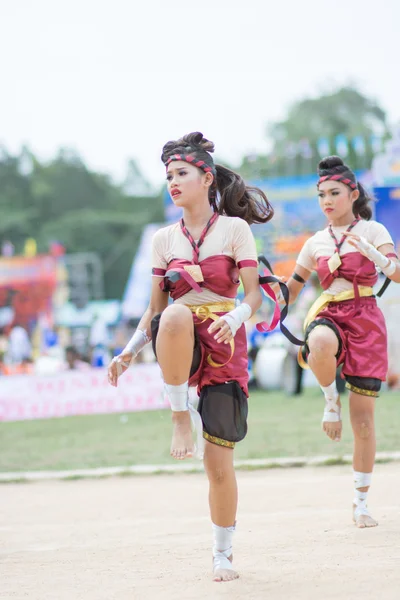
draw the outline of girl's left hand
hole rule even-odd
[[[221,318],[212,322],[208,329],[208,334],[213,335],[217,331],[216,335],[214,335],[214,339],[219,343],[229,343],[233,338],[232,331],[227,321]]]

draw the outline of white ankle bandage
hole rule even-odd
[[[364,237],[360,236],[360,241],[354,240],[356,246],[360,253],[374,262],[376,266],[380,268],[383,273],[388,277],[394,274],[396,270],[396,264],[390,259],[384,255],[365,239]]]
[[[188,404],[188,400],[189,396],[188,391],[189,390],[188,381],[178,385],[166,384],[164,382],[164,388],[169,400],[172,412],[180,412],[189,410]]]
[[[324,394],[326,404],[324,409],[323,422],[337,422],[341,421],[341,413],[340,406],[337,404],[339,397],[336,384],[336,379],[332,383],[327,386],[320,386]]]
[[[196,409],[190,401],[188,381],[187,381],[180,385],[164,384],[164,388],[169,400],[172,412],[180,412],[189,410],[191,420],[196,434],[195,457],[201,460],[204,455],[203,423],[200,415]]]
[[[213,558],[214,570],[220,569],[229,570],[233,570],[232,562],[228,559],[232,556],[232,546],[233,534],[236,528],[236,524],[230,527],[221,527],[214,524],[212,524],[214,541],[213,548]]]
[[[337,422],[341,421],[341,411],[340,407],[337,403],[339,396],[335,399],[331,399],[324,397],[326,402],[323,417],[323,422]]]
[[[220,317],[227,322],[231,330],[233,336],[234,336],[243,323],[251,317],[252,311],[251,307],[247,303],[243,303],[231,311]]]
[[[368,492],[361,492],[359,488],[369,487],[371,483],[372,473],[365,473],[354,471],[355,496],[353,500],[355,506],[354,513],[355,520],[362,515],[366,515],[371,516],[367,508],[367,498]]]

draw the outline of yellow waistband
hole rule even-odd
[[[235,308],[235,303],[232,301],[221,301],[223,302],[213,304],[195,305],[187,305],[190,310],[199,318],[205,320],[210,317],[209,315],[217,313],[223,313],[231,311]]]
[[[209,319],[216,321],[220,318],[217,313],[225,313],[235,309],[235,303],[232,301],[224,301],[222,302],[213,304],[195,305],[187,305],[188,307],[202,323]],[[224,363],[219,363],[215,362],[210,354],[207,355],[207,361],[209,365],[215,368],[222,367],[229,363],[233,356],[235,349],[234,338],[233,337],[229,343],[231,351],[229,359]]]
[[[325,307],[332,302],[342,302],[348,300],[354,299],[355,297],[354,289],[352,288],[335,295],[326,293],[322,293],[313,304],[309,310],[309,311],[304,322],[304,330],[306,330],[308,326]],[[374,295],[373,288],[368,286],[358,286],[360,297],[369,297]]]

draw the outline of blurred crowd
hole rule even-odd
[[[11,326],[0,327],[0,376],[30,374],[51,374],[69,370],[83,371],[92,368],[102,368],[108,365],[112,357],[120,353],[133,334],[138,324],[138,320],[122,321],[111,327],[99,313],[94,316],[90,326],[70,327],[60,326],[52,327],[45,321],[39,320],[31,330],[19,323],[15,323]],[[255,388],[260,384],[256,369],[264,371],[269,368],[259,351],[267,346],[266,340],[279,340],[278,345],[282,346],[296,381],[294,385],[297,394],[301,392],[302,370],[297,368],[296,349],[280,333],[278,328],[273,332],[268,333],[257,331],[256,323],[262,320],[269,321],[273,306],[271,302],[264,302],[261,311],[246,324],[249,360],[250,384]],[[299,300],[291,308],[287,324],[294,335],[301,337],[304,317],[318,293],[317,281],[312,280]],[[137,358],[137,362],[150,362],[155,361],[151,345],[147,345]]]
[[[68,370],[87,370],[91,368],[99,368],[107,366],[112,357],[120,352],[130,338],[136,326],[135,322],[130,322],[113,327],[108,326],[101,317],[96,317],[90,327],[71,328],[63,327],[36,326],[32,331],[20,323],[16,323],[9,327],[0,327],[0,376],[31,374],[50,374]]]
[[[137,328],[138,320],[133,319],[126,322],[119,321],[116,325],[109,325],[101,314],[96,314],[89,326],[70,327],[62,326],[51,327],[46,321],[39,321],[31,331],[21,323],[5,324],[0,322],[0,376],[23,375],[50,375],[67,371],[86,371],[92,368],[105,368],[113,357],[121,352]],[[298,395],[303,392],[305,373],[298,365],[297,357],[298,347],[290,343],[280,331],[279,326],[272,332],[260,332],[255,325],[262,320],[270,321],[273,306],[271,302],[264,302],[259,312],[245,324],[248,344],[250,387],[257,388],[283,388],[289,395]],[[320,293],[320,288],[317,278],[312,276],[298,300],[291,306],[285,324],[297,338],[303,339],[303,323],[308,310]],[[392,388],[400,388],[400,379],[398,375],[398,327],[394,327],[390,310],[394,305],[398,308],[398,298],[391,295],[396,291],[393,287],[386,295],[386,305],[381,303],[388,322],[393,324],[389,328],[389,344],[391,348],[391,355],[397,364],[391,364],[389,369],[388,386]],[[137,357],[136,362],[151,362],[155,360],[150,343]],[[393,343],[393,331],[397,336]],[[337,378],[341,388],[342,381]]]

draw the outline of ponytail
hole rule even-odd
[[[209,201],[214,211],[222,215],[240,217],[249,224],[258,223],[265,223],[273,217],[274,211],[265,194],[259,188],[247,186],[241,176],[229,169],[220,165],[215,165],[211,154],[214,150],[214,143],[206,138],[199,132],[192,132],[177,140],[167,142],[163,147],[161,159],[166,166],[173,160],[183,160],[197,167],[204,173],[212,172],[214,179],[209,191]]]
[[[218,213],[230,216],[240,217],[249,224],[258,223],[266,223],[273,217],[274,211],[265,194],[259,188],[255,187],[247,186],[241,176],[229,169],[221,165],[215,165],[216,171],[216,187],[219,194],[219,201],[217,205],[212,189],[210,196],[210,202]]]
[[[372,198],[367,194],[363,186],[358,182],[357,187],[359,191],[359,197],[353,204],[353,213],[355,217],[361,217],[359,218],[369,221],[372,217],[372,211],[370,206],[367,205],[371,202]]]

